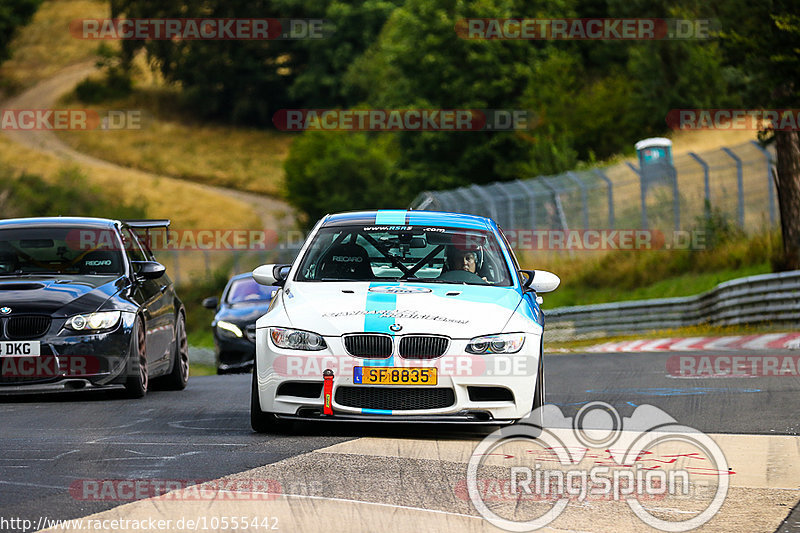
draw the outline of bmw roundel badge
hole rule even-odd
[[[5,307],[0,307],[0,313],[6,315],[10,313],[11,313],[12,309],[10,307],[4,306]]]
[[[395,323],[391,325],[390,324],[389,329],[394,332],[398,332],[402,330],[402,326],[399,324]]]

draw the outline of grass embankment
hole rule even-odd
[[[739,234],[730,235],[710,248],[702,250],[615,251],[595,258],[587,254],[571,258],[554,255],[537,257],[530,254],[522,254],[521,262],[528,267],[553,271],[562,278],[561,286],[553,293],[543,295],[545,310],[559,307],[644,299],[689,296],[702,293],[725,281],[747,276],[772,272],[771,265],[781,250],[779,232],[746,236]],[[742,335],[782,331],[786,331],[785,326],[757,325],[719,326],[702,325],[601,338],[546,343],[547,351],[574,350],[612,341],[677,337]]]
[[[552,271],[562,278],[561,286],[553,293],[544,295],[545,309],[558,307],[643,299],[694,295],[711,289],[719,283],[740,277],[771,272],[771,262],[780,249],[780,235],[775,233],[749,236],[737,234],[727,237],[713,246],[702,250],[672,250],[616,251],[597,256],[587,251],[572,258],[554,254],[538,256],[532,253],[521,253],[520,261],[528,267]]]
[[[73,20],[87,18],[106,18],[110,16],[109,2],[105,0],[51,0],[43,2],[28,25],[19,29],[10,47],[12,57],[0,66],[0,91],[8,95],[17,93],[53,76],[58,71],[69,65],[94,60],[96,56],[97,41],[74,38],[69,31],[69,23]]]
[[[194,122],[189,115],[177,112],[176,93],[164,88],[151,86],[135,88],[130,96],[89,106],[103,116],[107,110],[139,110],[144,118],[141,128],[115,131],[61,131],[57,134],[62,140],[76,150],[123,166],[206,184],[279,197],[284,193],[283,163],[294,135],[285,133]],[[63,101],[63,107],[80,108],[87,107],[86,103],[76,102],[74,93]]]

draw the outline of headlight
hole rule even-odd
[[[317,351],[327,348],[326,344],[323,338],[319,335],[306,331],[283,328],[270,328],[270,335],[273,342],[277,347],[281,348],[299,350]]]
[[[243,333],[239,326],[233,323],[225,321],[217,321],[217,327],[221,334],[228,336],[232,335],[239,338],[243,337]]]
[[[473,354],[509,354],[518,352],[521,349],[525,339],[524,334],[514,333],[510,334],[501,334],[478,337],[471,339],[466,348],[467,352]]]
[[[108,329],[116,326],[120,319],[121,315],[121,311],[108,311],[106,312],[99,312],[72,316],[66,321],[66,326],[71,329],[77,331],[99,330]]]

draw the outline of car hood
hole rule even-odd
[[[481,335],[501,332],[521,300],[520,294],[512,287],[479,286],[458,284],[354,282],[307,282],[292,284],[282,296],[285,311],[293,327],[312,331],[325,336],[339,336],[343,334],[366,331],[393,334],[430,333],[465,339]]]
[[[55,317],[62,317],[77,313],[93,312],[127,284],[126,277],[98,276],[53,276],[51,277],[38,277],[0,278],[0,306],[11,308],[11,313],[38,313],[49,314]]]

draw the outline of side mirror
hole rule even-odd
[[[155,279],[159,278],[165,274],[166,267],[160,263],[155,261],[131,261],[134,269],[134,273],[137,279],[145,280],[150,279]]]
[[[288,275],[292,265],[280,264],[270,264],[257,267],[253,272],[253,277],[256,282],[260,284],[269,286],[272,285],[283,286],[283,285],[288,277]]]
[[[523,291],[532,290],[537,293],[553,292],[560,284],[560,278],[556,275],[548,271],[540,270],[520,270],[520,272],[526,274],[527,278],[523,283]]]
[[[204,308],[211,309],[216,309],[219,304],[219,301],[217,297],[208,297],[202,300],[202,305]]]

